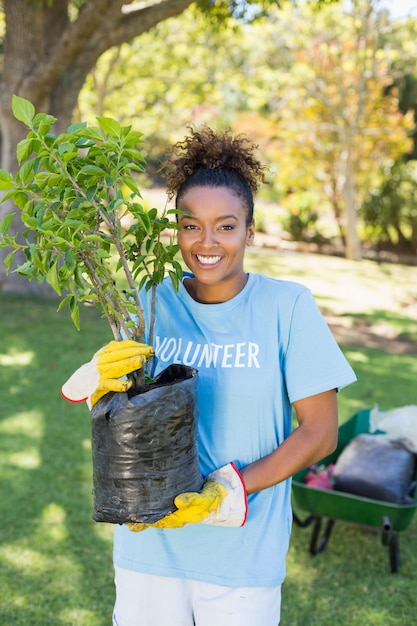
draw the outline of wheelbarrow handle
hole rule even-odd
[[[323,517],[312,514],[302,521],[293,511],[293,520],[300,528],[305,528],[314,523],[310,543],[310,552],[312,555],[316,555],[324,550],[327,544],[331,534],[335,521],[332,517],[328,519],[324,532],[321,538],[320,537],[322,522]]]
[[[309,515],[306,519],[302,520],[293,512],[293,520],[294,522],[298,527],[305,528],[311,525],[311,523],[315,520],[315,516],[313,514]]]

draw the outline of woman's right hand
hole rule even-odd
[[[113,340],[94,354],[93,358],[87,363],[78,368],[66,382],[61,389],[61,393],[65,399],[75,403],[86,401],[90,408],[96,404],[100,398],[110,391],[121,392],[127,391],[132,385],[131,380],[121,378],[143,367],[147,359],[154,355],[154,351],[151,346],[131,340],[115,341]]]

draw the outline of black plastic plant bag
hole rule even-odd
[[[180,493],[200,490],[203,480],[199,470],[197,442],[197,370],[180,364],[174,364],[163,370],[151,385],[132,397],[125,393],[109,393],[94,406],[90,413],[92,443],[94,508],[93,519],[98,522],[121,523],[136,522],[153,523],[175,510],[174,497]]]
[[[382,434],[360,434],[352,439],[342,452],[337,461],[334,469],[335,489],[373,499],[401,504],[411,504],[413,500],[411,493],[415,485],[414,481],[415,469],[415,455],[406,448],[401,440],[395,441],[388,439]]]

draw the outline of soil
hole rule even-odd
[[[417,355],[417,342],[392,335],[391,329],[384,325],[373,326],[356,320],[354,325],[348,320],[343,320],[326,314],[326,320],[337,342],[342,344],[354,346],[364,346],[368,348],[372,348],[379,349],[392,354],[412,354]]]

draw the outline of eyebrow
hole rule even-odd
[[[225,220],[232,219],[236,221],[239,220],[237,216],[233,214],[228,214],[220,216],[214,220],[217,222]],[[179,220],[186,219],[193,219],[197,221],[200,221],[198,217],[189,212],[185,212],[179,216]]]

